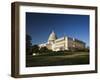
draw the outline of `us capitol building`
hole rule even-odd
[[[47,42],[42,44],[37,45],[41,48],[42,47],[46,47],[50,50],[54,51],[67,50],[80,49],[84,49],[85,47],[85,42],[81,41],[77,39],[68,37],[66,36],[59,38],[57,38],[56,34],[54,32],[53,30],[49,37]]]

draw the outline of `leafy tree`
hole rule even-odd
[[[46,47],[41,47],[40,50],[41,53],[44,53],[49,52],[48,48]]]
[[[32,45],[31,41],[32,39],[30,35],[28,34],[26,34],[26,55],[31,55],[32,54],[31,49]]]
[[[32,48],[32,53],[39,53],[39,46],[37,45],[33,45]]]

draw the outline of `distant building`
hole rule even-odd
[[[54,32],[53,30],[49,37],[47,42],[42,44],[39,44],[40,49],[42,47],[46,47],[50,50],[54,51],[67,50],[81,49],[84,49],[85,47],[85,43],[84,42],[77,39],[68,37],[66,36],[59,38],[57,38],[56,34]]]

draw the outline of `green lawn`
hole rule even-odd
[[[73,52],[72,54],[72,52],[69,54],[65,53],[60,55],[53,55],[55,54],[51,55],[45,55],[31,56],[27,56],[26,59],[26,67],[30,67],[41,66],[50,66],[65,65],[74,65],[85,64],[89,64],[89,52]]]

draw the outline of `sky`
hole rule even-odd
[[[61,14],[45,13],[40,13],[26,12],[26,33],[32,37],[32,42],[33,46],[35,44],[40,44],[46,42],[47,42],[49,36],[52,31],[54,31],[58,38],[60,38],[64,36],[73,37],[71,38],[76,38],[85,42],[87,47],[88,45],[89,47],[89,15],[81,15],[65,14]]]

